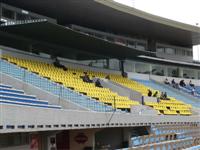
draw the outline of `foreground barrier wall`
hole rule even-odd
[[[53,130],[70,129],[77,129],[94,128],[117,127],[145,126],[148,126],[154,124],[166,124],[189,123],[200,123],[200,115],[192,116],[182,116],[150,115],[143,115],[127,113],[119,113],[115,112],[111,113],[101,113],[85,111],[52,109],[45,109],[41,108],[27,107],[12,105],[1,104],[0,107],[0,133],[12,132],[41,131]]]

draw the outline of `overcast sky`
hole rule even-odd
[[[199,28],[200,26],[200,0],[115,0],[115,1],[128,5],[147,12],[149,13],[163,17],[181,22],[193,25],[195,25],[198,23]],[[197,60],[197,58],[200,62],[200,47],[198,48],[194,48],[194,59]]]

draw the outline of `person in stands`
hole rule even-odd
[[[195,92],[195,87],[193,87],[191,93],[194,97],[196,94],[195,95],[196,90]]]
[[[181,80],[179,84],[181,87],[185,87],[186,85],[184,81],[185,80]]]
[[[99,79],[97,79],[95,83],[95,86],[100,88],[104,88],[103,87],[101,84]]]
[[[63,66],[57,58],[55,58],[55,61],[53,63],[54,66],[58,68],[61,68],[65,71],[67,71],[67,69],[64,65]]]
[[[164,96],[164,100],[170,100],[167,95],[167,92],[165,92],[163,96]]]
[[[189,85],[194,88],[195,86],[190,79]]]
[[[149,88],[148,90],[148,96],[151,97],[152,96],[152,92]]]
[[[84,76],[82,76],[82,80],[85,82],[89,83],[93,83],[93,80],[90,79],[87,73],[88,72],[84,72]]]
[[[175,80],[173,78],[171,82],[172,86],[176,84]]]
[[[122,72],[122,77],[127,78],[128,78],[128,74],[126,72]]]
[[[104,78],[110,80],[110,76],[108,75]]]
[[[160,99],[163,100],[170,100],[167,95],[167,92],[162,92],[160,96]]]
[[[166,85],[170,85],[170,83],[167,78],[166,78],[164,82]]]
[[[158,97],[158,91],[156,91],[153,95],[153,97]]]

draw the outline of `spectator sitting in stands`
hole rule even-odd
[[[125,72],[122,72],[122,77],[127,78],[128,76],[129,75]]]
[[[161,92],[160,99],[164,100],[162,99],[164,99],[164,94],[165,93]]]
[[[93,83],[93,80],[90,79],[87,73],[88,72],[84,72],[84,74],[86,75],[82,76],[83,81],[89,83]]]
[[[194,97],[195,95],[195,88],[193,86],[191,93]]]
[[[165,92],[163,96],[164,96],[164,100],[170,100],[167,95],[167,92]]]
[[[184,81],[185,80],[181,80],[179,84],[181,87],[185,87],[186,85]]]
[[[95,86],[100,88],[104,88],[103,87],[101,84],[99,79],[97,79],[95,83]]]
[[[189,85],[194,88],[195,86],[190,79]]]
[[[110,76],[108,75],[104,78],[110,80]]]
[[[167,78],[166,78],[164,82],[165,84],[169,85],[170,83]]]
[[[153,95],[153,97],[158,97],[158,91],[156,91]]]
[[[55,57],[55,61],[53,63],[54,66],[58,68],[61,68],[65,71],[67,71],[67,69],[64,65],[60,64],[59,60],[56,58]]]
[[[180,89],[179,84],[174,81],[176,80],[172,79],[171,84],[173,88]]]
[[[173,78],[171,82],[172,86],[176,84],[175,80]]]
[[[148,90],[148,96],[151,97],[152,96],[152,92],[149,88]]]

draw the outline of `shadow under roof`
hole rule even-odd
[[[32,1],[24,0],[0,0],[2,2],[34,12],[50,17],[57,19],[59,24],[66,25],[75,24],[95,29],[100,30],[111,32],[119,34],[132,36],[142,38],[152,39],[169,44],[190,47],[194,45],[200,44],[200,28],[198,27],[185,24],[167,19],[152,15],[136,9],[126,6],[122,5],[111,0],[47,0],[36,0]]]

